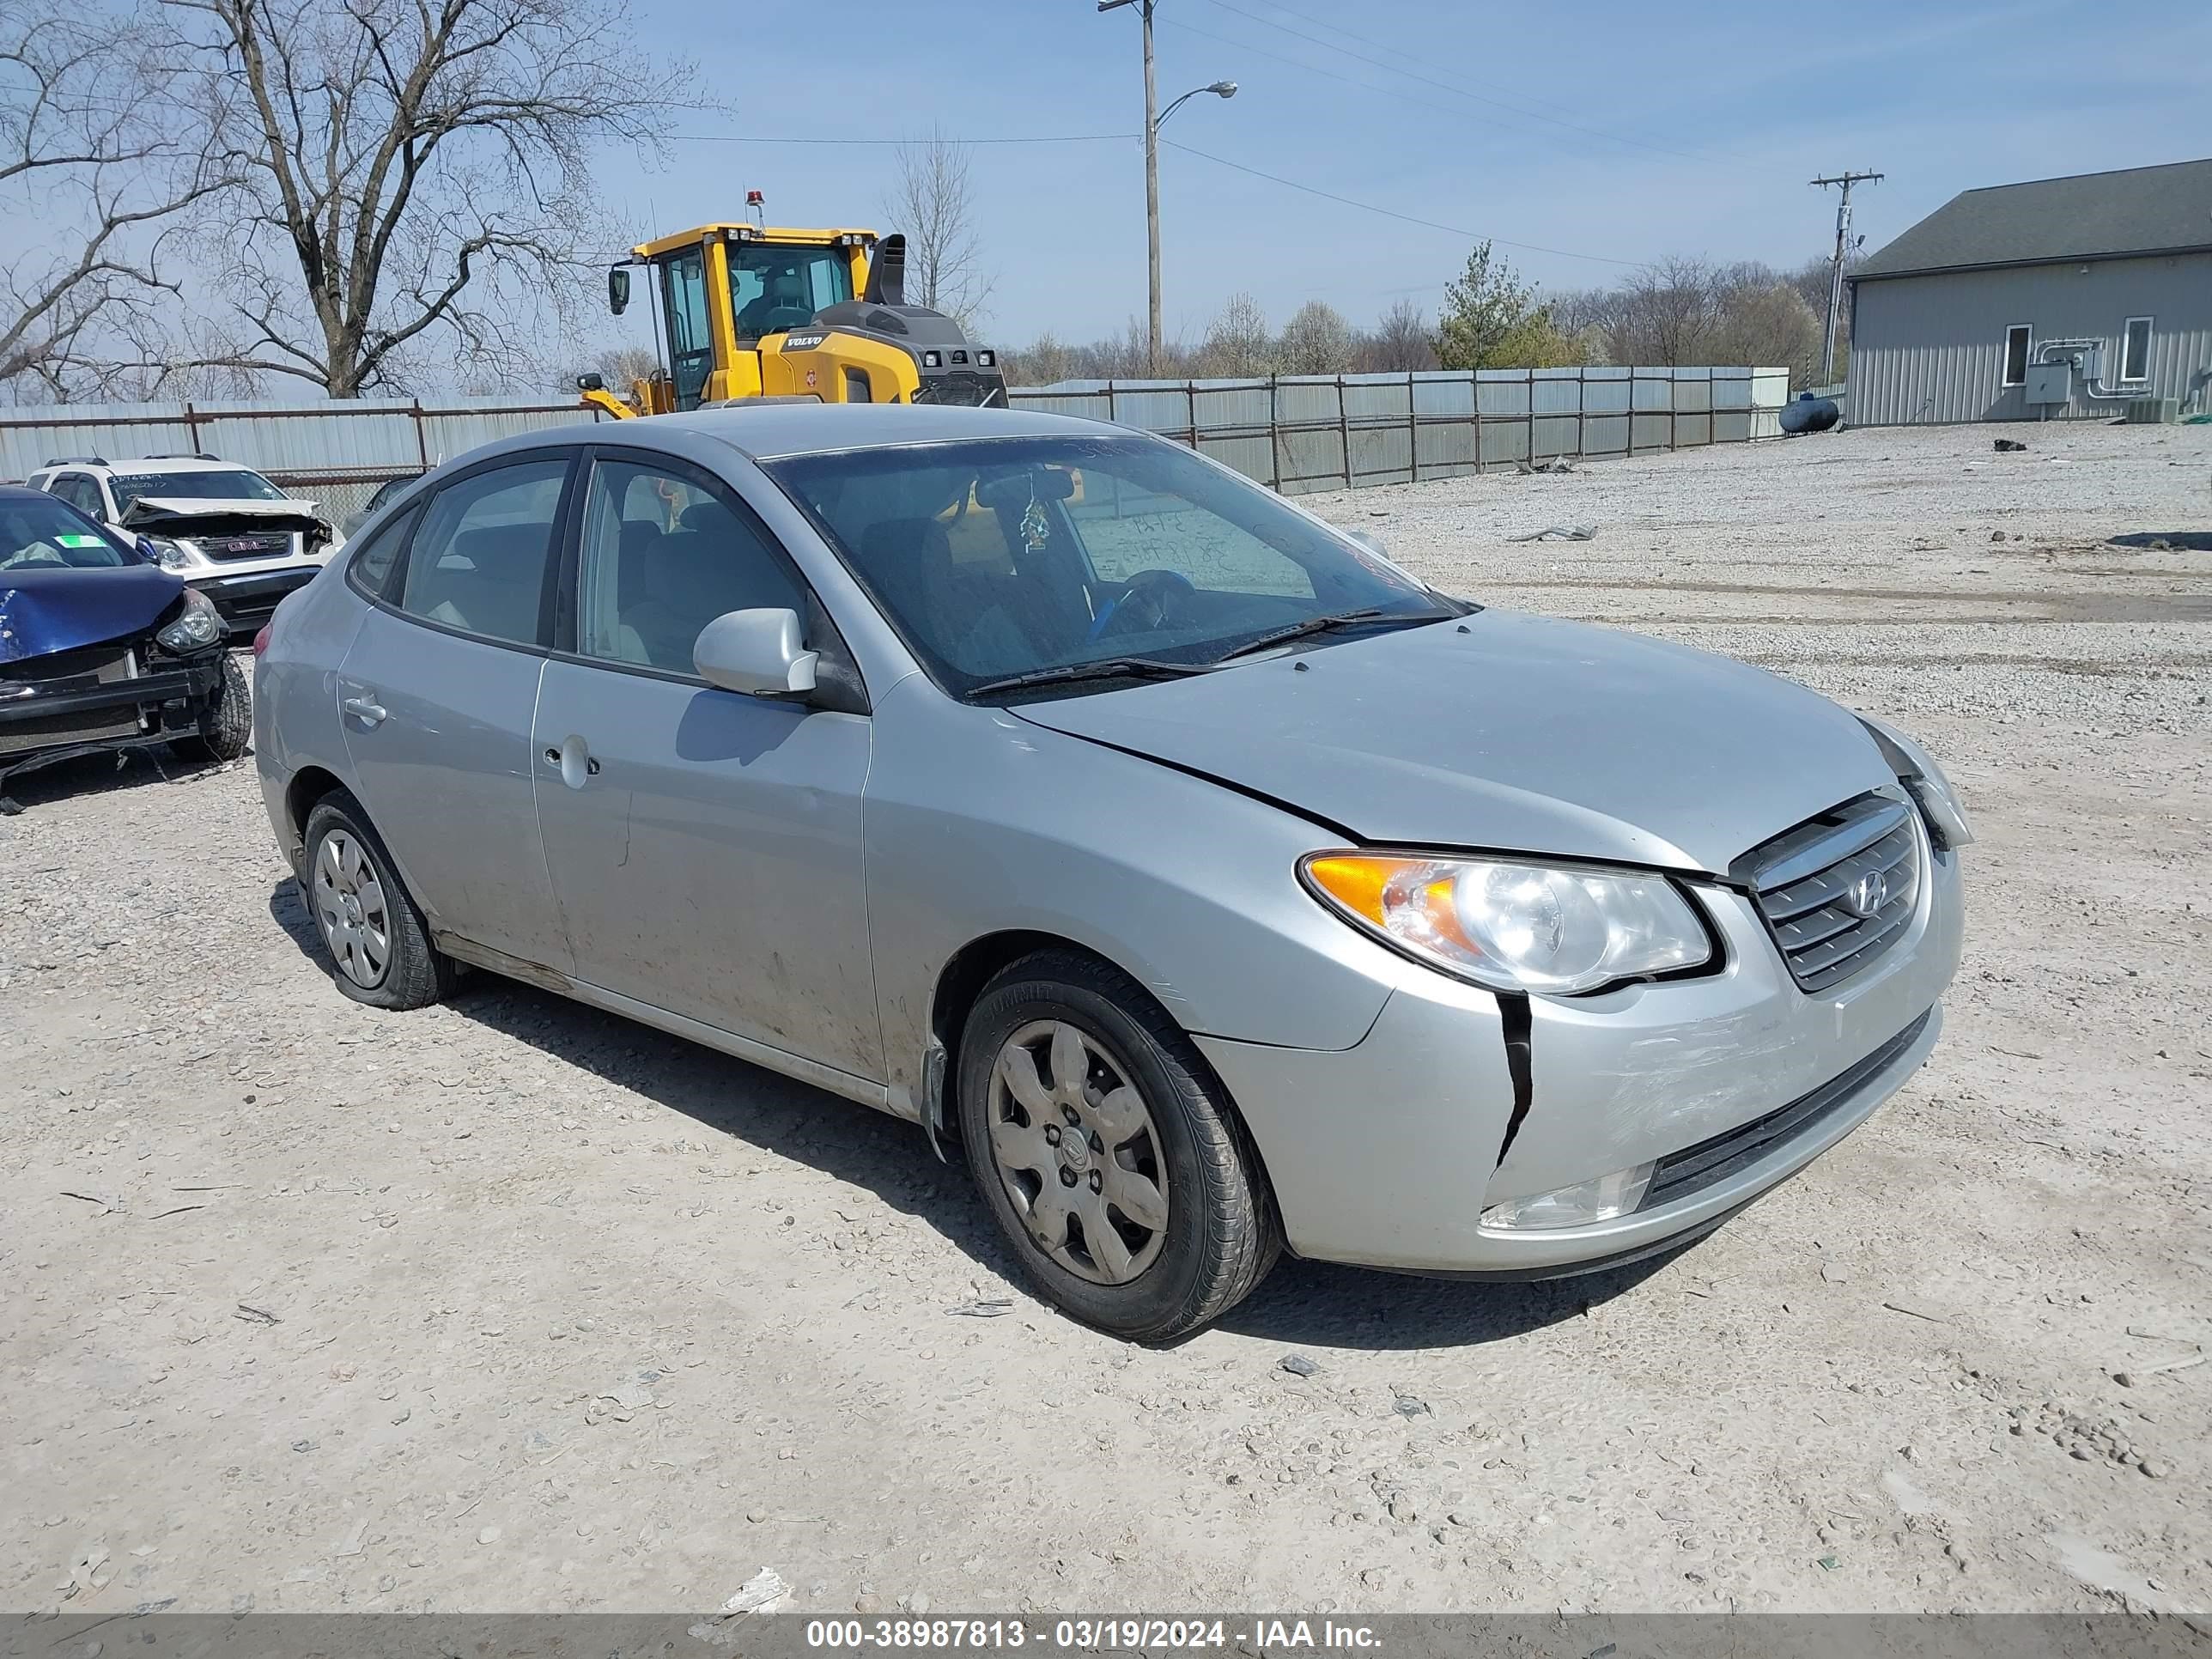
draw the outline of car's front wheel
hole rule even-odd
[[[199,712],[198,733],[173,739],[171,746],[188,758],[220,763],[237,760],[246,753],[252,733],[251,696],[245,674],[235,654],[224,651],[216,690]]]
[[[1133,1340],[1169,1341],[1203,1327],[1243,1298],[1263,1279],[1279,1250],[1279,1225],[1257,1156],[1236,1113],[1183,1034],[1128,975],[1085,956],[1055,951],[1014,963],[989,984],[969,1016],[962,1039],[957,1094],[962,1134],[972,1170],[1029,1277],[1048,1298],[1082,1321]]]
[[[432,945],[425,921],[398,877],[387,851],[355,799],[342,789],[323,798],[309,812],[305,832],[307,876],[304,884],[311,914],[334,967],[338,988],[349,998],[374,1006],[398,1011],[424,1006],[439,1000],[450,988],[454,972],[451,962]]]

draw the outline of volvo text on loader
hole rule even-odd
[[[798,229],[716,222],[643,244],[609,272],[609,305],[618,316],[630,302],[633,268],[646,268],[661,368],[634,384],[627,398],[608,390],[599,374],[582,374],[577,383],[587,405],[617,417],[664,413],[763,398],[810,399],[830,403],[922,403],[1004,407],[1007,396],[994,351],[973,346],[951,317],[904,301],[904,237],[860,229]]]

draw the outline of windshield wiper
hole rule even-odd
[[[1354,611],[1315,617],[1262,635],[1228,652],[1216,661],[1224,662],[1296,640],[1327,632],[1339,627],[1385,620],[1413,623],[1442,620],[1454,613],[1447,611],[1408,614],[1388,611],[1381,607],[1367,607]]]
[[[966,696],[973,696],[1047,685],[1107,678],[1178,678],[1211,671],[1206,665],[1179,663],[1139,657],[1126,656],[1088,660],[1069,665],[1044,668],[988,680],[967,688]]]

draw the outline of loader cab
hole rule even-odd
[[[858,230],[788,230],[746,225],[708,225],[639,247],[635,257],[648,267],[667,332],[670,408],[690,410],[704,402],[762,394],[757,345],[763,337],[807,326],[820,310],[850,301],[864,289],[874,233]]]
[[[858,229],[801,229],[722,223],[698,227],[638,246],[608,274],[609,307],[622,316],[641,287],[663,365],[623,396],[593,373],[577,377],[583,403],[597,417],[630,418],[757,398],[845,403],[935,403],[1005,406],[1007,394],[994,351],[972,344],[957,319],[905,300],[906,240]]]

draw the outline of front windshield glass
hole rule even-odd
[[[1141,437],[1053,437],[990,440],[798,457],[768,464],[767,471],[806,509],[939,682],[958,696],[1000,680],[1131,658],[1195,670],[1212,666],[1281,631],[1344,616],[1346,633],[1462,614],[1464,607],[1424,587],[1376,554],[1306,517],[1271,493],[1165,441]]]
[[[221,468],[170,472],[112,475],[110,481],[118,514],[125,512],[140,497],[164,499],[284,501],[288,498],[282,490],[257,473],[242,468]]]
[[[100,527],[57,499],[45,498],[0,500],[0,572],[45,569],[112,568],[137,564],[141,560]]]
[[[728,246],[729,273],[736,331],[741,338],[756,339],[770,333],[807,326],[819,311],[854,298],[848,258],[842,249],[732,241]]]

